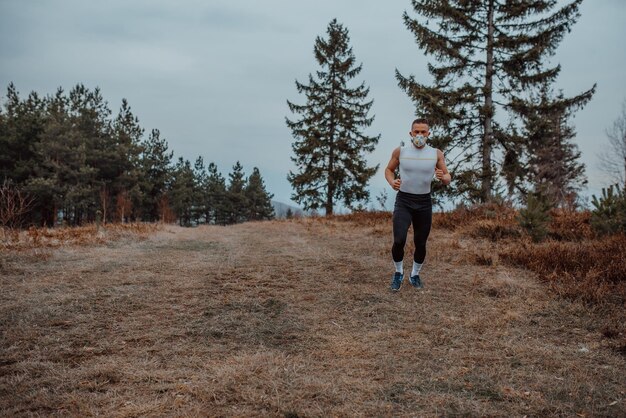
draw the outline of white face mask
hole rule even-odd
[[[411,137],[412,144],[413,143],[416,147],[420,148],[426,145],[426,137],[422,135],[417,135],[413,137]]]

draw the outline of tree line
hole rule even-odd
[[[0,179],[2,186],[3,223],[7,226],[45,225],[52,226],[59,224],[78,225],[99,219],[106,222],[147,221],[179,222],[182,226],[200,223],[226,224],[273,218],[272,194],[268,193],[259,169],[255,167],[247,177],[240,162],[235,163],[226,180],[212,161],[207,166],[201,156],[193,163],[180,157],[174,162],[173,153],[158,129],[152,129],[147,137],[127,101],[123,99],[118,113],[114,117],[99,88],[91,90],[80,83],[66,93],[61,87],[52,95],[43,97],[34,91],[22,100],[12,82],[0,111]],[[12,208],[14,215],[3,213]],[[21,201],[21,210],[14,206]]]
[[[459,203],[484,203],[496,200],[517,200],[525,204],[529,196],[540,199],[550,206],[576,206],[578,194],[587,182],[579,150],[572,140],[576,135],[571,123],[574,113],[591,101],[596,85],[572,97],[567,97],[554,86],[562,66],[549,64],[559,44],[580,16],[579,9],[582,0],[558,3],[552,0],[520,1],[496,0],[411,1],[413,11],[403,13],[403,22],[426,57],[431,80],[419,80],[396,69],[395,76],[399,86],[415,104],[415,116],[428,119],[431,130],[431,145],[444,151],[453,180],[449,187],[433,184],[434,199],[448,198]],[[289,109],[297,118],[285,120],[295,140],[293,145],[295,169],[287,176],[294,190],[292,198],[308,209],[324,208],[329,215],[338,201],[351,208],[357,208],[369,200],[367,184],[379,167],[367,167],[364,155],[373,150],[380,136],[366,136],[363,131],[374,121],[368,114],[373,102],[367,98],[369,90],[363,83],[352,87],[349,82],[362,71],[352,51],[347,29],[335,19],[327,26],[325,38],[317,37],[313,52],[320,67],[305,83],[296,81],[297,92],[304,95],[304,104],[288,103]],[[411,114],[403,119],[409,126]]]

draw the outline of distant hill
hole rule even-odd
[[[302,209],[280,202],[272,200],[271,202],[273,206],[275,212],[276,218],[285,218],[287,214],[288,209],[292,209],[291,210],[294,216],[305,216],[305,215]]]

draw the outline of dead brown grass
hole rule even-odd
[[[553,289],[565,296],[573,298],[580,298],[586,301],[598,303],[611,301],[619,305],[626,303],[626,235],[616,235],[605,238],[579,242],[550,241],[539,244],[524,242],[501,251],[501,256],[506,260],[518,265],[526,267],[539,274],[541,278],[547,280]]]
[[[490,221],[494,224],[498,224],[504,227],[509,228],[516,225],[515,219],[517,215],[517,211],[509,205],[504,205],[493,203],[492,204],[478,205],[467,207],[461,207],[449,212],[441,212],[433,214],[433,227],[452,230],[456,230],[481,221]]]
[[[161,224],[151,223],[113,223],[98,227],[95,223],[77,227],[38,228],[32,227],[27,230],[0,228],[0,249],[11,250],[27,250],[35,248],[56,248],[64,246],[77,246],[100,244],[126,237],[143,238],[159,229]]]
[[[550,212],[551,221],[548,226],[548,230],[550,238],[558,240],[569,241],[579,241],[593,239],[595,236],[590,225],[591,213],[588,211],[582,211],[578,212],[559,210],[554,210]]]
[[[167,416],[524,416],[618,416],[626,414],[624,399],[626,357],[614,348],[624,332],[623,312],[611,322],[602,314],[581,303],[552,297],[527,271],[501,265],[496,257],[480,266],[467,260],[468,251],[492,253],[499,243],[442,229],[433,230],[423,276],[427,288],[418,292],[406,285],[398,294],[389,294],[391,227],[383,214],[380,220],[306,219],[184,229],[167,225],[144,240],[116,240],[105,245],[69,246],[48,250],[48,259],[28,258],[33,250],[12,252],[0,281],[3,291],[0,297],[0,414],[10,416],[44,415]]]
[[[517,212],[510,206],[491,204],[466,208],[460,208],[451,212],[434,214],[434,222],[436,226],[454,231],[461,236],[477,239],[484,238],[498,244],[486,250],[471,248],[465,252],[465,260],[478,265],[492,265],[499,260],[516,266],[528,268],[550,284],[550,288],[560,295],[597,304],[611,303],[621,306],[626,299],[626,255],[624,251],[626,244],[622,235],[608,238],[597,238],[590,227],[590,211],[577,212],[561,210],[550,211],[550,222],[548,226],[548,241],[537,244],[530,242],[527,235],[519,226],[516,220]]]

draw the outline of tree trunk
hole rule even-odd
[[[482,147],[481,200],[483,203],[488,202],[491,198],[491,192],[493,184],[493,175],[491,169],[491,159],[493,139],[493,129],[492,125],[494,111],[493,102],[493,87],[494,61],[493,53],[494,47],[494,0],[490,0],[488,6],[488,17],[487,52],[485,81],[484,92],[485,98],[484,111],[484,124],[483,129],[484,133]]]
[[[332,177],[334,161],[334,148],[333,139],[334,133],[331,133],[330,141],[329,158],[328,178],[327,189],[327,196],[325,207],[325,216],[331,216],[333,213],[333,198],[335,185],[334,184],[334,180]]]
[[[333,199],[334,191],[335,187],[333,175],[334,167],[334,139],[336,126],[335,123],[335,105],[334,82],[334,63],[330,67],[331,91],[330,95],[331,103],[330,111],[331,113],[330,117],[329,142],[329,158],[328,171],[327,192],[325,208],[325,216],[331,216],[333,213],[333,208],[334,204]]]

